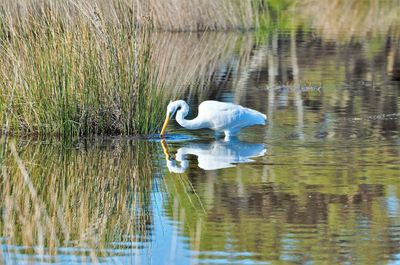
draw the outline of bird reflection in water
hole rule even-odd
[[[170,154],[164,138],[161,142],[166,159],[166,163],[169,171],[173,173],[183,173],[189,167],[189,162],[187,159],[187,155],[193,155],[197,156],[198,163],[198,167],[205,170],[213,170],[232,167],[236,167],[236,164],[243,163],[253,162],[252,158],[263,156],[266,151],[264,144],[256,143],[249,143],[238,141],[240,140],[228,141],[217,140],[207,143],[201,142],[193,143],[195,142],[188,143],[178,149],[174,159]]]

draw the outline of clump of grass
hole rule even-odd
[[[160,85],[152,74],[150,63],[151,59],[150,47],[146,32],[135,27],[133,14],[114,21],[107,18],[95,7],[78,1],[73,4],[59,3],[50,0],[38,3],[26,1],[20,9],[4,4],[0,9],[0,85],[3,89],[0,95],[0,122],[5,130],[17,133],[55,134],[64,135],[121,134],[143,134],[155,132],[161,122],[163,114],[161,110],[163,106]],[[115,12],[122,6],[113,6]],[[17,9],[22,14],[14,14]]]

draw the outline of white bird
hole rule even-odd
[[[183,127],[191,130],[207,128],[214,130],[217,133],[224,133],[226,140],[235,135],[243,128],[255,125],[265,125],[267,116],[255,110],[247,108],[231,103],[215,101],[204,101],[199,106],[198,116],[190,121],[185,119],[189,111],[189,106],[184,100],[178,100],[169,103],[167,107],[167,114],[160,134],[163,138],[169,121],[176,113],[176,121]]]

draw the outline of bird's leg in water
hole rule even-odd
[[[221,131],[215,131],[214,133],[214,137],[217,139],[219,139],[223,137],[223,132]]]
[[[164,138],[163,140],[162,138],[161,142],[162,148],[167,160],[171,160],[171,157],[169,152],[168,147]]]

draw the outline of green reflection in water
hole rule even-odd
[[[171,174],[166,177],[166,184],[171,195],[167,208],[171,217],[185,224],[184,234],[190,238],[191,248],[198,252],[198,258],[208,260],[228,259],[232,262],[247,259],[258,261],[304,262],[309,261],[332,263],[349,262],[357,262],[365,264],[374,264],[394,259],[399,241],[399,208],[400,182],[398,178],[399,168],[397,164],[381,162],[385,160],[399,159],[386,147],[381,149],[380,156],[377,162],[377,152],[366,148],[361,164],[358,154],[346,155],[349,159],[348,163],[330,165],[330,162],[341,156],[342,152],[333,152],[331,157],[325,157],[308,164],[305,158],[319,154],[332,152],[325,146],[312,148],[313,152],[307,152],[306,148],[287,147],[268,149],[267,159],[260,159],[258,164],[239,165],[235,168],[223,169],[216,171],[203,171],[196,167],[196,158],[191,159],[193,164],[185,174]],[[282,162],[282,155],[290,153],[291,162]],[[343,151],[346,147],[337,147]]]
[[[2,249],[5,254],[17,257],[19,253],[32,254],[24,259],[39,262],[57,262],[57,256],[69,253],[87,262],[99,262],[103,256],[118,255],[118,242],[124,242],[119,246],[123,249],[137,248],[143,242],[147,242],[151,236],[152,217],[150,203],[150,193],[153,188],[152,161],[155,148],[154,144],[128,140],[108,139],[65,144],[58,142],[42,142],[25,140],[3,139],[1,146],[3,150],[1,158],[2,179],[1,186],[2,202],[1,200],[2,217],[0,223],[0,229],[3,242],[7,247]],[[11,261],[6,259],[5,263]]]

